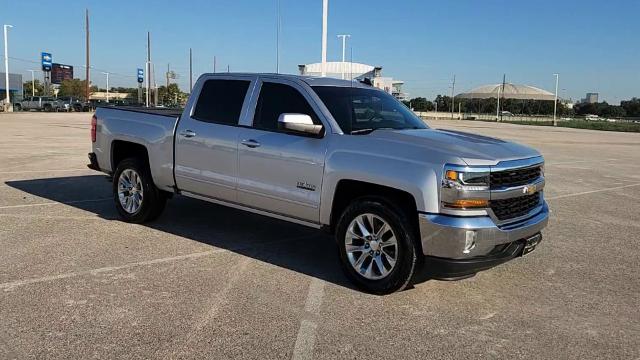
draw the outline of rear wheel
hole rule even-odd
[[[119,214],[125,221],[135,223],[141,223],[153,220],[159,216],[164,209],[166,201],[166,197],[164,193],[158,189],[153,182],[148,165],[139,159],[135,158],[127,158],[119,163],[114,174],[113,183],[113,191],[114,201]]]
[[[336,239],[338,243],[343,270],[350,280],[361,289],[376,294],[387,294],[404,289],[412,280],[417,262],[417,249],[415,236],[409,219],[402,210],[379,199],[362,199],[354,202],[343,212],[336,229]]]
[[[52,110],[52,106],[49,104],[45,104],[43,108],[45,112],[51,112]]]

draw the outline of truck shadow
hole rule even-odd
[[[186,197],[177,196],[168,201],[166,209],[159,219],[144,226],[223,249],[327,281],[344,287],[353,288],[341,272],[337,249],[332,237],[320,231],[295,224],[237,210]],[[12,181],[7,181],[6,185],[32,195],[58,202],[92,213],[108,221],[120,221],[111,198],[111,184],[101,175],[79,176]]]

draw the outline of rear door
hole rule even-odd
[[[300,113],[310,115],[315,124],[323,124],[319,115],[320,111],[304,88],[295,82],[279,78],[261,80],[259,96],[255,102],[255,113],[250,127],[246,127],[241,130],[238,152],[239,159],[238,198],[239,202],[247,206],[315,223],[319,222],[319,213],[320,197],[328,137],[323,136],[316,138],[305,135],[289,133],[279,129],[277,121],[281,113]],[[325,134],[330,131],[325,123]]]
[[[240,129],[238,125],[245,113],[250,92],[255,81],[255,76],[212,76],[199,81],[193,92],[199,95],[196,101],[192,101],[190,111],[181,118],[176,129],[175,150],[175,174],[177,187],[181,190],[216,199],[235,202],[237,198],[237,178],[238,172],[237,143]]]

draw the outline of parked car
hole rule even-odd
[[[33,110],[50,112],[63,110],[64,108],[62,101],[52,97],[38,96],[33,97],[28,97],[24,98],[21,102],[14,104],[14,111],[20,111],[22,110],[27,111]]]
[[[602,120],[598,115],[588,114],[589,115],[585,115],[585,120],[590,121],[598,121]]]
[[[549,210],[543,196],[545,182],[542,156],[534,149],[515,143],[453,130],[431,129],[409,109],[386,92],[364,84],[343,80],[272,74],[205,74],[198,79],[184,110],[104,107],[98,108],[91,121],[92,150],[89,167],[111,175],[114,204],[122,219],[134,223],[149,222],[162,214],[167,199],[175,195],[187,196],[327,231],[334,235],[345,275],[357,286],[372,293],[385,294],[403,289],[426,270],[433,277],[453,279],[465,277],[533,251],[542,239],[541,231],[547,224]]]
[[[76,97],[66,96],[68,97],[59,97],[58,100],[61,101],[66,111],[70,111],[81,112],[90,110],[89,104]]]

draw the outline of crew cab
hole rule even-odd
[[[35,96],[33,97],[28,97],[24,99],[21,102],[14,104],[14,109],[18,111],[22,110],[27,111],[31,110],[51,112],[52,111],[56,111],[65,110],[63,105],[61,101],[57,99],[52,97],[40,96]]]
[[[386,294],[403,289],[425,271],[437,278],[462,278],[528,253],[539,243],[550,212],[542,194],[545,183],[543,158],[536,150],[515,143],[458,131],[432,129],[405,106],[386,92],[356,81],[274,74],[226,74],[203,74],[195,85],[184,110],[109,107],[97,109],[91,124],[92,149],[89,167],[109,174],[113,179],[113,197],[116,208],[125,221],[140,223],[153,220],[162,213],[166,200],[173,195],[187,196],[324,230],[334,234],[344,272],[354,284],[368,292]]]

